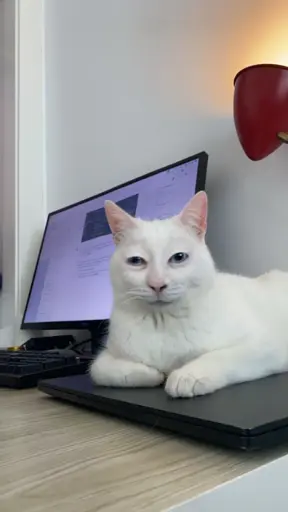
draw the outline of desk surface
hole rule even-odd
[[[288,452],[287,447],[263,453],[237,453],[203,445],[149,428],[145,428],[56,401],[34,390],[20,391],[0,389],[0,512],[53,512],[93,512],[162,511],[246,472]]]

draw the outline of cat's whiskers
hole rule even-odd
[[[122,306],[130,303],[134,301],[135,300],[145,300],[140,296],[128,296],[127,298],[127,296],[122,299],[121,300],[121,304]]]

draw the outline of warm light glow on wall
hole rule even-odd
[[[237,72],[246,67],[257,64],[275,64],[288,66],[288,30],[287,26],[288,12],[288,0],[279,0],[275,10],[275,1],[251,0],[251,8],[245,7],[245,17],[234,22],[232,33],[228,28],[222,30],[222,34],[218,33],[213,46],[215,52],[212,58],[217,65],[212,64],[207,54],[205,61],[205,69],[208,75],[212,71],[212,75],[206,77],[210,88],[205,97],[205,108],[201,104],[201,109],[206,108],[211,112],[231,113],[234,89],[233,80]],[[220,57],[222,48],[224,48],[225,59]],[[202,95],[206,92],[203,86]],[[219,49],[217,58],[217,44]]]
[[[261,33],[258,33],[254,43],[254,47],[249,56],[249,62],[247,65],[267,63],[284,65],[288,67],[288,37],[287,22],[284,15],[285,20],[280,20],[281,12],[277,10],[278,14],[277,19],[267,18],[265,25],[263,22]]]
[[[272,63],[274,63],[286,66],[288,67],[288,52],[282,52],[278,55],[276,56],[275,60],[276,61]]]
[[[280,53],[278,58],[277,56],[277,64],[282,64],[284,66],[288,66],[288,52],[284,53]]]
[[[208,17],[206,4],[202,1],[200,9],[197,2],[182,2],[192,7],[185,23],[173,24],[173,31],[167,35],[165,42],[166,51],[160,62],[155,59],[155,72],[151,73],[151,87],[155,87],[155,77],[159,76],[159,86],[161,90],[161,98],[167,97],[170,105],[175,105],[176,111],[184,110],[190,116],[199,110],[199,115],[231,116],[232,110],[234,89],[233,80],[238,71],[248,66],[261,63],[278,64],[288,66],[288,4],[287,0],[265,0],[244,0],[244,2],[230,2],[221,13],[219,9],[220,0],[211,3]],[[195,14],[199,16],[199,8],[202,16],[201,30],[195,32],[192,21]],[[157,45],[159,31],[154,32],[155,41],[149,36],[152,54]],[[197,5],[194,12],[193,4]],[[222,1],[223,7],[226,2]]]

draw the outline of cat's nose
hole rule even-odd
[[[167,288],[167,284],[155,285],[149,284],[149,286],[154,292],[158,294],[165,290]]]

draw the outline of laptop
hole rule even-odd
[[[150,426],[167,430],[208,443],[221,445],[229,448],[246,451],[264,449],[281,444],[288,441],[288,402],[287,398],[288,380],[288,373],[225,388],[210,395],[185,399],[172,399],[165,392],[163,388],[141,389],[116,389],[95,387],[88,374],[74,377],[66,377],[42,381],[38,386],[39,390],[54,397],[87,407],[101,413],[115,416]]]

